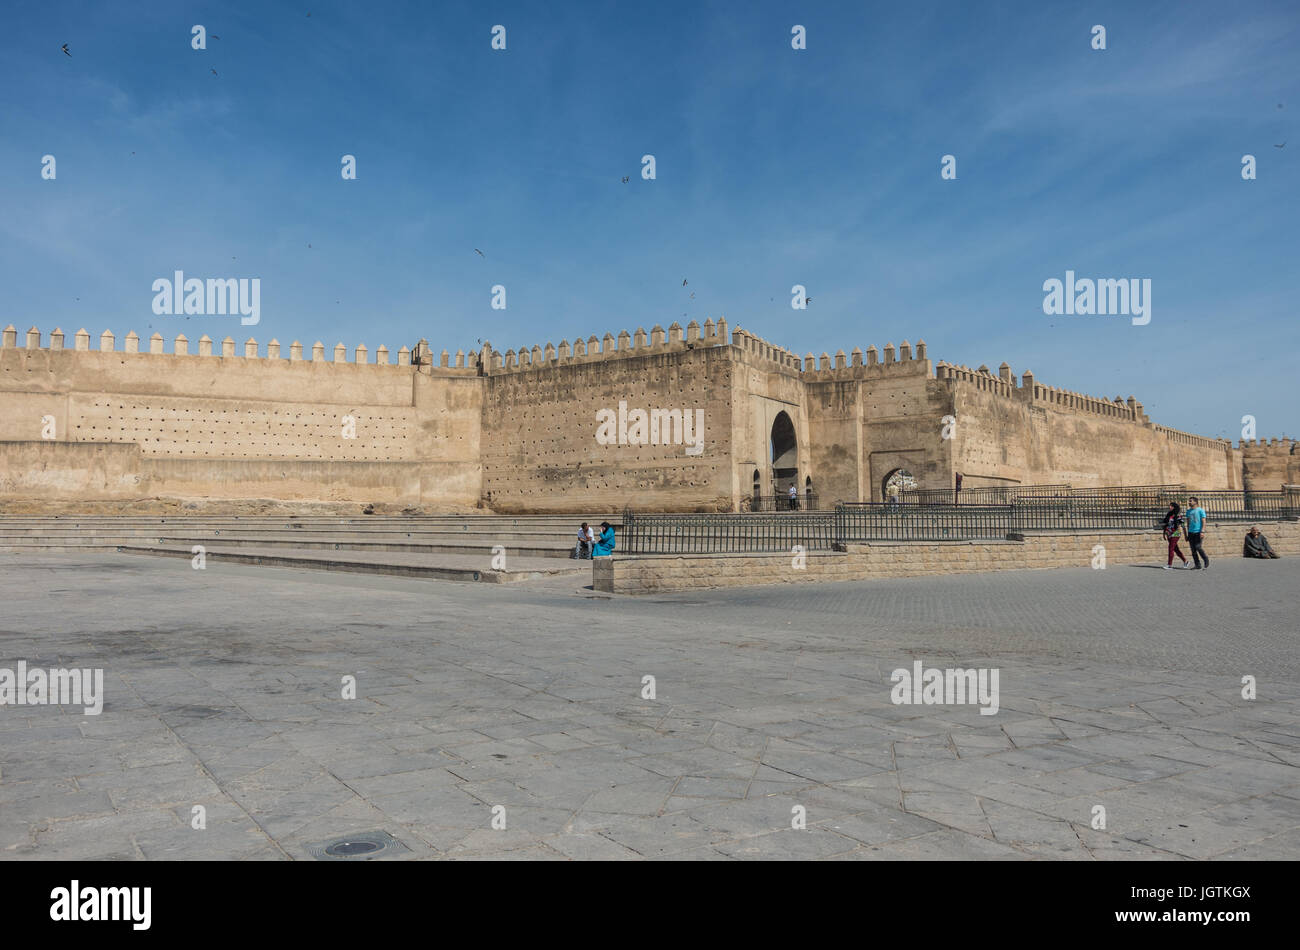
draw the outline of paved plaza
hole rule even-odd
[[[0,706],[0,855],[2,859],[311,859],[310,846],[362,832],[386,832],[399,842],[392,859],[1243,859],[1300,857],[1300,656],[1295,591],[1300,590],[1300,559],[1253,563],[1218,558],[1206,574],[1124,566],[709,591],[640,598],[595,594],[571,575],[503,586],[210,563],[200,572],[183,560],[72,553],[0,556],[0,666],[103,668],[104,712],[88,717],[79,706]],[[997,669],[1000,695],[995,716],[975,705],[894,705],[890,672],[919,660],[927,667]],[[1257,698],[1242,698],[1242,677],[1256,677]],[[342,698],[344,676],[356,677],[356,699]],[[191,827],[195,805],[206,810],[206,828]],[[652,675],[656,698],[642,697]]]

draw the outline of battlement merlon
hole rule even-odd
[[[275,361],[406,367],[414,365],[437,375],[472,375],[476,372],[472,356],[468,362],[464,354],[458,350],[452,367],[445,349],[440,367],[414,361],[413,355],[422,346],[420,360],[424,359],[428,349],[428,341],[420,340],[415,351],[403,345],[394,355],[385,345],[377,347],[372,361],[370,348],[360,343],[351,351],[340,341],[329,352],[321,340],[310,346],[308,358],[304,359],[304,345],[295,339],[285,351],[277,338],[266,343],[264,357],[256,338],[250,337],[240,344],[229,335],[217,344],[205,334],[195,341],[195,349],[191,351],[191,341],[181,332],[174,338],[171,352],[165,352],[165,338],[155,331],[146,341],[133,331],[126,333],[119,350],[116,337],[110,329],[100,333],[98,350],[90,350],[91,334],[83,328],[73,335],[72,351],[134,354],[171,357],[212,357]],[[42,333],[35,325],[26,332],[23,346],[18,346],[18,332],[11,323],[0,334],[0,349],[57,352],[68,350],[65,332],[56,327],[49,335],[47,345],[42,346]]]
[[[1003,361],[996,376],[985,364],[976,369],[961,365],[949,364],[941,361],[936,368],[936,378],[949,381],[953,385],[969,385],[977,389],[1030,404],[1054,408],[1065,411],[1081,412],[1133,422],[1150,428],[1171,441],[1207,449],[1232,449],[1231,440],[1203,436],[1152,423],[1143,406],[1134,396],[1106,399],[1037,383],[1032,371],[1025,371],[1018,385],[1009,365]]]
[[[475,363],[484,375],[520,372],[556,366],[692,350],[698,348],[731,344],[725,317],[715,322],[708,318],[702,326],[692,319],[684,328],[675,321],[666,330],[658,323],[648,332],[641,326],[633,334],[624,329],[616,337],[608,331],[602,339],[594,334],[585,339],[578,337],[572,341],[562,340],[558,346],[548,341],[544,348],[538,344],[500,351],[494,350],[488,342],[474,355]]]
[[[810,381],[860,378],[890,371],[932,374],[924,342],[919,340],[914,353],[911,345],[904,340],[896,356],[893,343],[885,345],[883,361],[874,345],[867,349],[865,363],[861,349],[854,348],[851,362],[841,349],[833,360],[823,352],[820,366],[812,353],[801,359],[795,351],[772,343],[739,327],[728,335],[725,317],[715,322],[708,318],[702,327],[693,320],[684,329],[675,322],[666,331],[658,324],[647,333],[642,327],[631,333],[624,329],[617,337],[607,332],[602,340],[593,334],[587,340],[561,341],[558,347],[551,343],[497,352],[487,343],[479,355],[479,366],[485,366],[488,374],[519,372],[562,365],[685,351],[702,346],[731,346],[740,351],[747,360],[765,362]]]
[[[941,361],[936,369],[936,377],[941,380],[948,380],[954,385],[969,385],[979,390],[1031,404],[1071,411],[1084,412],[1144,424],[1151,424],[1142,406],[1133,396],[1110,399],[1092,396],[1042,384],[1037,381],[1032,371],[1024,371],[1019,384],[1006,361],[1000,365],[998,373],[994,374],[986,364],[974,369],[964,365],[949,364]]]

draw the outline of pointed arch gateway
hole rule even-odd
[[[790,486],[799,486],[798,453],[798,443],[794,425],[789,415],[784,411],[779,411],[774,419],[770,434],[770,453],[773,488],[778,503],[787,496]]]

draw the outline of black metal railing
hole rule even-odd
[[[900,501],[905,504],[950,506],[957,505],[996,505],[1013,503],[1021,499],[1055,499],[1068,496],[1070,489],[1068,485],[1044,485],[1039,486],[976,487],[966,488],[960,491],[953,489],[918,489],[906,490],[901,493]]]
[[[640,514],[628,512],[624,515],[623,533],[618,548],[626,553],[653,554],[698,554],[790,551],[796,544],[807,550],[830,550],[834,540],[835,516],[833,512],[818,513],[690,514]]]
[[[1190,497],[1196,497],[1201,507],[1205,509],[1211,521],[1279,520],[1300,515],[1300,493],[1281,491],[1255,491],[1237,492],[1202,491],[1193,493],[1184,493],[1184,497],[1172,499],[1180,502],[1185,509],[1190,506]]]
[[[734,514],[641,514],[625,511],[618,551],[640,554],[698,554],[790,551],[797,544],[809,551],[832,549],[835,544],[872,541],[986,540],[1033,533],[1109,530],[1156,530],[1172,500],[1185,507],[1193,493],[1207,512],[1209,522],[1266,521],[1300,517],[1300,491],[1250,492],[1204,491],[1192,493],[1174,486],[1148,486],[1137,489],[1094,489],[1066,498],[1019,498],[1007,504],[924,505],[904,502],[838,503],[833,510]]]
[[[791,500],[788,494],[768,495],[751,495],[746,497],[747,511],[756,512],[817,511],[822,510],[819,494],[815,492],[804,491]]]
[[[958,506],[916,505],[885,503],[845,503],[837,506],[835,513],[835,541],[854,542],[877,540],[969,540],[1005,538],[1008,532],[1010,506],[962,505]]]
[[[959,492],[953,489],[915,489],[902,492],[900,501],[905,504],[951,506],[956,505],[1057,504],[1069,501],[1095,502],[1145,506],[1164,503],[1168,500],[1177,500],[1175,496],[1186,491],[1185,486],[1178,484],[1167,485],[1093,488],[1073,488],[1067,484],[1052,485],[1009,486],[965,488]]]

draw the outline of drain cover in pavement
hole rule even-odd
[[[386,832],[377,831],[354,834],[308,845],[307,850],[317,860],[365,860],[410,850]]]

